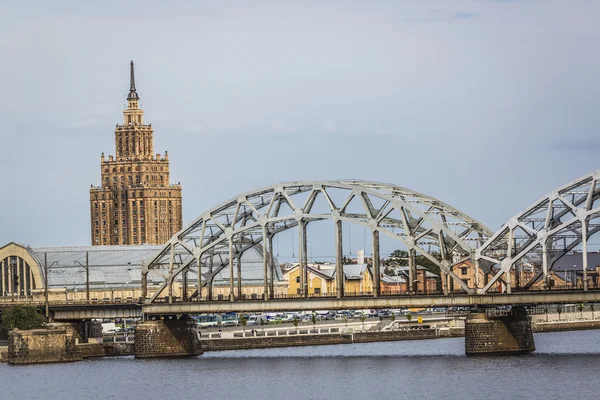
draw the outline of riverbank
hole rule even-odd
[[[384,330],[374,330],[374,325],[362,331],[358,326],[347,328],[325,328],[313,329],[275,328],[242,332],[231,332],[223,337],[218,333],[202,334],[201,344],[203,351],[208,352],[228,350],[258,349],[341,344],[432,339],[455,337],[464,337],[464,325],[458,320],[451,325],[446,324],[439,326],[433,324],[422,326],[401,322],[383,327]],[[600,329],[600,319],[583,319],[575,319],[573,315],[567,320],[558,320],[556,315],[545,316],[535,315],[532,319],[532,328],[534,333],[586,330]],[[76,344],[83,358],[93,358],[134,355],[134,343],[92,343]],[[0,346],[0,362],[7,362],[8,348]]]
[[[288,334],[275,336],[249,337],[242,337],[231,339],[205,339],[201,340],[202,350],[206,352],[211,351],[233,350],[267,348],[324,345],[378,342],[391,341],[429,339],[435,339],[440,337],[439,329],[433,328],[418,329],[408,329],[384,331],[347,332],[318,334]]]
[[[260,337],[239,335],[232,338],[209,338],[209,334],[201,340],[202,350],[206,352],[215,351],[287,347],[342,344],[425,339],[433,339],[453,337],[464,337],[465,333],[464,326],[456,326],[430,327],[421,329],[417,326],[409,327],[405,326],[395,330],[379,331],[354,331],[348,330],[337,333],[311,333],[307,331],[301,334],[294,330],[284,331],[286,330],[261,332]],[[590,320],[548,320],[537,319],[532,324],[532,329],[534,333],[586,330],[600,329],[600,319]]]

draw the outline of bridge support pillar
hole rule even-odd
[[[467,318],[465,325],[465,353],[468,355],[487,354],[519,354],[535,351],[535,346],[531,324],[531,319],[527,313],[525,307],[513,307],[511,315],[494,317],[488,316],[483,312],[471,313]]]
[[[175,357],[194,356],[202,354],[199,338],[198,337],[197,326],[194,320],[187,318],[183,319],[170,319],[145,321],[138,324],[135,328],[135,358],[141,358]]]

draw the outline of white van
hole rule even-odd
[[[257,325],[261,325],[261,321],[263,321],[263,324],[269,324],[269,322],[265,315],[252,315],[248,317],[247,321],[247,325],[250,326]]]

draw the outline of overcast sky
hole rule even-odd
[[[264,1],[159,1],[41,2],[0,0],[0,138],[2,144],[0,186],[0,243],[16,241],[32,246],[90,244],[89,187],[100,183],[100,153],[114,154],[114,126],[121,121],[128,87],[128,61],[135,60],[137,86],[146,120],[155,127],[155,152],[170,151],[171,178],[183,185],[184,226],[204,211],[242,192],[288,180],[356,178],[394,183],[441,199],[496,230],[502,223],[551,190],[600,167],[600,102],[599,1]]]

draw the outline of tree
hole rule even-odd
[[[264,325],[266,324],[265,320],[261,315],[260,320],[260,324],[262,328],[263,333],[264,331]]]
[[[247,317],[246,319],[245,315],[240,315],[239,320],[243,327],[243,331],[245,334],[245,330],[247,323]]]
[[[359,318],[361,321],[362,325],[362,329],[364,332],[364,323],[367,318],[367,316],[363,313],[362,312]]]
[[[294,316],[293,320],[292,318],[292,322],[295,328],[297,328],[300,321],[300,320],[297,316]]]
[[[384,274],[388,276],[395,276],[396,274],[394,269],[388,266],[384,268]]]
[[[2,319],[2,323],[6,329],[18,329],[23,330],[38,329],[43,327],[45,323],[45,318],[36,308],[29,306],[14,306],[3,312]]]
[[[412,320],[412,313],[410,312],[406,314],[406,317],[409,323],[409,326]]]
[[[344,316],[343,319],[344,322],[347,329],[348,317],[349,316]]]
[[[408,264],[408,252],[404,250],[398,250],[398,249],[393,251],[388,259],[390,260],[394,260],[399,266],[407,266]]]
[[[317,328],[316,327],[317,319],[316,313],[314,312],[312,312],[311,317],[311,321],[313,325],[313,329]]]
[[[547,306],[544,306],[543,309],[545,313],[546,317],[546,322],[548,322],[548,312],[549,310]]]
[[[394,321],[395,323],[396,315],[393,313],[391,313],[391,317],[390,315],[392,322],[392,328],[393,330]]]
[[[562,306],[561,305],[557,305],[559,306],[556,306],[556,313],[557,311],[559,318],[559,322],[561,319]]]
[[[583,319],[583,315],[584,305],[585,304],[581,303],[577,305],[577,309],[580,313],[580,319]]]

